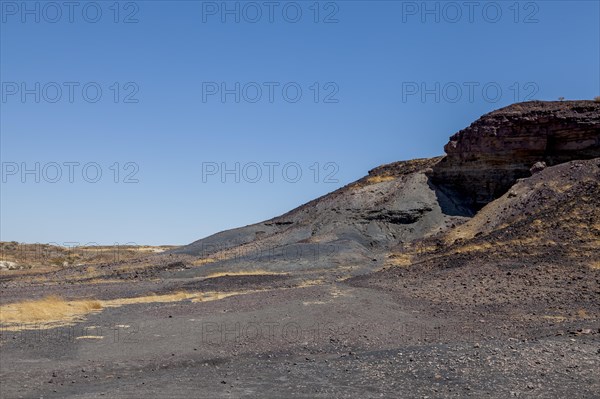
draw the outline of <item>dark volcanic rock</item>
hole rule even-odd
[[[411,224],[416,222],[422,217],[424,213],[432,211],[432,208],[426,206],[418,209],[411,209],[403,211],[387,210],[369,210],[363,219],[370,220],[383,221],[388,223],[395,224]]]
[[[447,156],[433,168],[432,181],[437,185],[463,199],[466,204],[474,209],[478,209],[503,194],[520,178],[529,177],[532,166],[538,162],[544,162],[549,166],[577,159],[587,159],[600,157],[600,103],[592,101],[577,101],[549,102],[533,101],[509,106],[484,115],[468,127],[452,136],[448,144],[444,147]]]

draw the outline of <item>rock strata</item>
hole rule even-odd
[[[486,114],[469,126],[452,136],[444,148],[447,155],[433,169],[430,175],[433,183],[460,199],[464,204],[476,210],[504,194],[518,179],[532,176],[531,168],[539,162],[550,166],[578,159],[588,159],[600,157],[600,102],[588,101],[571,101],[551,102],[533,101],[515,104]]]

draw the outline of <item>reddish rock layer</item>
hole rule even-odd
[[[600,157],[600,102],[588,101],[575,101],[549,102],[533,101],[509,106],[484,115],[468,127],[453,135],[444,148],[447,156],[434,167],[431,176],[433,182],[441,188],[453,193],[467,205],[474,209],[478,209],[503,194],[520,178],[529,177],[532,166],[538,162],[544,162],[549,166],[574,160]]]

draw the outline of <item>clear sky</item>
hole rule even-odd
[[[490,2],[316,1],[230,2],[174,1],[19,2],[2,1],[0,42],[1,118],[1,241],[71,243],[185,244],[215,232],[271,218],[364,176],[370,168],[393,161],[440,155],[450,135],[465,127],[482,114],[520,100],[592,99],[600,94],[600,10],[598,1],[504,1]]]

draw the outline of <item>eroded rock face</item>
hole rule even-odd
[[[578,159],[588,159],[600,157],[600,103],[592,101],[576,101],[548,102],[534,101],[515,104],[484,115],[468,127],[453,135],[444,148],[447,156],[434,167],[430,175],[433,183],[453,194],[466,205],[476,210],[505,193],[518,179],[531,176],[531,167],[541,161],[550,166]]]

